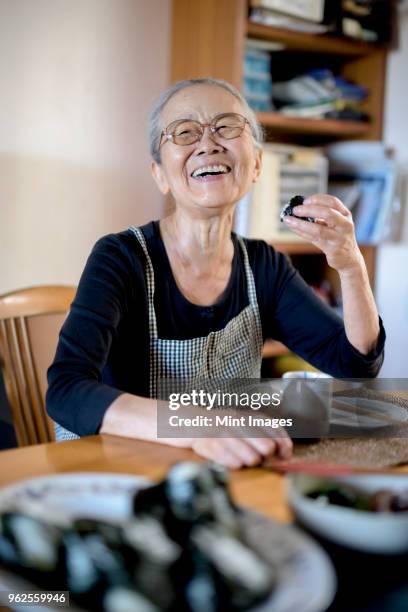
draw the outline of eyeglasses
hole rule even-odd
[[[216,116],[209,124],[204,124],[198,121],[186,119],[177,120],[168,125],[162,133],[160,147],[167,141],[171,141],[175,144],[183,146],[193,144],[201,140],[203,136],[205,127],[209,127],[212,134],[228,140],[239,137],[242,133],[245,127],[249,122],[245,117],[237,113],[227,113]]]

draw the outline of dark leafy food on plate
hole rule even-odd
[[[46,586],[51,573],[54,577],[56,585],[61,584],[61,559],[60,555],[61,535],[58,527],[44,522],[35,517],[18,512],[5,512],[0,515],[0,561],[12,569],[21,572],[30,580],[41,586]]]
[[[155,486],[137,492],[134,499],[134,514],[138,516],[153,513],[162,522],[171,538],[183,545],[185,544],[193,527],[199,524],[213,523],[215,525],[222,526],[226,533],[235,536],[239,536],[240,531],[238,510],[232,500],[227,486],[226,473],[222,468],[216,465],[210,465],[204,468],[200,463],[187,462],[174,465],[163,482]]]
[[[192,530],[191,537],[194,547],[193,557],[194,569],[190,585],[196,583],[196,576],[202,574],[201,568],[205,567],[209,578],[214,581],[217,601],[217,610],[244,610],[265,598],[270,592],[273,579],[271,568],[264,563],[260,558],[241,541],[225,533],[223,529],[203,525],[196,527]],[[191,595],[193,589],[187,589],[187,595]],[[212,609],[208,606],[205,610]]]
[[[408,490],[399,493],[386,489],[379,490],[372,494],[369,494],[349,485],[337,484],[330,483],[330,484],[320,486],[319,488],[309,492],[306,496],[315,500],[322,504],[332,504],[353,509],[376,512],[399,512],[408,511]]]
[[[264,599],[272,592],[275,583],[274,570],[246,543],[240,523],[240,513],[232,501],[228,490],[226,472],[219,466],[183,462],[173,467],[162,482],[139,491],[133,497],[133,516],[120,524],[83,517],[72,520],[54,520],[48,511],[45,521],[40,519],[38,511],[31,515],[16,508],[0,514],[0,564],[39,586],[69,591],[73,602],[84,609],[117,612],[131,609],[140,612],[234,612],[249,609]]]
[[[302,205],[304,201],[304,197],[300,195],[296,195],[291,199],[289,203],[284,206],[280,214],[280,219],[282,223],[285,216],[293,216],[302,219],[302,220],[314,223],[315,219],[312,217],[297,217],[293,210],[297,206]]]

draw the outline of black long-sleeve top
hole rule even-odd
[[[61,330],[55,358],[48,372],[47,411],[53,419],[67,429],[81,436],[97,433],[107,408],[123,392],[149,397],[149,338],[147,288],[144,270],[145,260],[142,248],[131,230],[102,237],[96,244],[85,266],[71,310]],[[335,377],[376,377],[382,363],[385,333],[380,319],[381,332],[375,350],[364,356],[352,346],[346,336],[343,322],[306,284],[284,255],[277,252],[263,241],[246,239],[245,243],[255,282],[264,338],[273,338],[282,342],[291,350],[319,369]],[[247,288],[242,251],[233,232],[234,254],[230,279],[224,292],[216,304],[207,307],[190,303],[177,288],[160,234],[159,224],[156,220],[142,227],[155,273],[155,307],[159,338],[186,339],[205,336],[222,328],[248,305]]]

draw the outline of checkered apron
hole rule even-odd
[[[260,377],[263,341],[261,320],[257,300],[255,283],[250,265],[246,248],[242,238],[238,237],[238,241],[243,253],[249,304],[221,330],[210,332],[207,336],[184,340],[163,339],[158,337],[156,314],[154,305],[155,282],[153,265],[149,255],[144,235],[139,228],[130,227],[142,247],[145,257],[145,272],[147,284],[150,346],[150,354],[149,397],[157,398],[157,385],[159,379],[187,379],[191,381],[206,379],[243,379]],[[57,441],[75,439],[79,437],[56,424],[55,429]]]
[[[54,423],[55,439],[57,442],[71,440],[79,439],[81,437],[72,432],[68,430],[67,430],[57,423],[55,421]]]
[[[250,265],[246,248],[242,238],[237,237],[243,253],[249,304],[221,330],[210,332],[207,336],[184,340],[164,339],[158,337],[156,315],[154,305],[155,280],[153,266],[148,251],[144,235],[139,228],[131,227],[144,252],[145,258],[145,272],[147,281],[150,345],[150,361],[149,394],[151,398],[157,398],[157,384],[159,379],[182,379],[192,381],[203,379],[260,378],[263,341],[261,320],[257,300],[255,283]]]

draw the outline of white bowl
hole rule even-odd
[[[305,495],[323,484],[333,482],[348,484],[364,492],[373,493],[381,489],[387,489],[397,492],[408,491],[408,475],[358,475],[352,476],[323,478],[304,474],[290,474],[288,478],[288,498],[289,504],[298,520],[313,532],[343,546],[367,552],[381,554],[398,554],[408,552],[408,512],[394,513],[365,511],[347,508],[331,504],[323,505],[316,500],[309,498]]]

